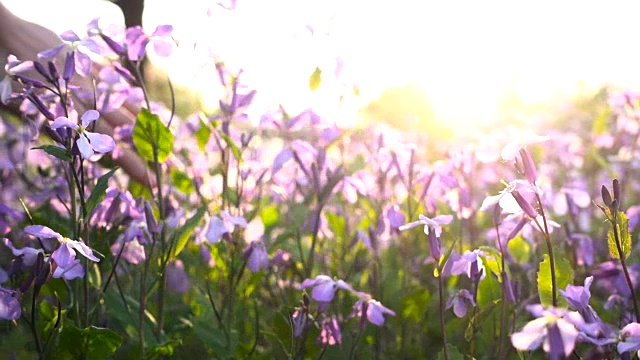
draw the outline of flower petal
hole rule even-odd
[[[98,111],[94,110],[88,110],[83,114],[81,118],[83,128],[88,128],[89,124],[99,118],[100,115]]]
[[[32,225],[24,228],[24,232],[33,236],[44,238],[52,238],[61,239],[62,235],[45,226],[37,225]]]
[[[70,245],[76,250],[89,259],[93,261],[98,262],[100,261],[93,253],[92,249],[90,248],[85,244],[79,241],[71,240],[67,241],[72,244]]]
[[[64,268],[68,266],[75,258],[75,253],[71,246],[68,242],[63,242],[59,248],[52,253],[51,258],[55,261],[57,265]]]
[[[84,134],[88,139],[92,148],[99,153],[107,153],[113,151],[115,148],[115,142],[111,136],[104,134],[94,133],[85,131]]]
[[[78,125],[75,123],[71,121],[66,117],[58,117],[51,123],[50,127],[54,130],[56,130],[63,127],[68,127],[73,129],[76,130],[78,129]]]
[[[94,150],[89,142],[89,139],[85,136],[86,132],[82,134],[81,135],[76,142],[77,147],[81,154],[84,159],[89,159],[95,154]]]

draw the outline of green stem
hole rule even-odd
[[[444,286],[442,278],[442,274],[438,274],[438,282],[439,304],[439,317],[442,336],[443,342],[443,348],[444,360],[449,360],[449,356],[447,346],[447,340],[446,327],[444,315],[444,308],[445,304],[444,299]]]
[[[544,231],[544,235],[549,257],[550,261],[550,269],[552,285],[552,305],[557,308],[557,282],[555,268],[555,261],[553,253],[553,247],[551,241],[546,218],[540,195],[536,191],[536,197],[540,210],[543,221]],[[540,226],[537,221],[537,219],[533,219],[539,227]]]
[[[635,314],[637,322],[640,322],[640,314],[637,303],[635,292],[626,264],[625,256],[623,252],[619,235],[619,227],[617,221],[617,216],[618,215],[614,214],[613,225],[612,223],[614,236],[619,259],[625,276],[625,279],[630,290],[631,295]]]

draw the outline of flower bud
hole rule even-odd
[[[49,74],[41,63],[34,61],[33,63],[34,67],[38,73],[44,77],[45,79],[50,80]]]
[[[520,207],[525,213],[527,215],[533,219],[537,218],[538,214],[537,212],[529,202],[516,190],[515,190],[511,193],[514,198]]]
[[[612,202],[612,198],[610,193],[606,186],[604,185],[602,185],[601,189],[601,193],[604,204],[608,207],[611,207]]]
[[[520,148],[520,154],[522,159],[523,167],[524,174],[529,183],[534,184],[538,177],[537,169],[533,160],[529,152],[524,148]]]
[[[68,52],[66,56],[65,62],[64,66],[63,79],[68,82],[73,76],[75,72],[75,60],[74,53],[72,52]]]
[[[622,202],[621,195],[621,190],[620,183],[618,179],[613,179],[613,185],[614,199],[617,200],[619,206]]]
[[[48,65],[49,73],[51,77],[52,80],[55,81],[59,78],[59,73],[57,68],[54,62],[50,61],[49,60]]]

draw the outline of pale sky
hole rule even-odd
[[[633,1],[467,1],[255,0],[238,0],[236,11],[227,11],[216,5],[216,1],[188,0],[146,0],[145,26],[151,31],[159,24],[171,23],[182,46],[174,63],[164,63],[176,81],[188,83],[207,92],[212,81],[194,71],[205,61],[192,51],[194,43],[208,46],[229,65],[245,69],[245,80],[259,91],[258,107],[275,106],[280,102],[293,108],[317,107],[329,109],[350,84],[357,84],[362,92],[361,104],[378,95],[382,89],[411,82],[420,85],[429,95],[437,118],[458,123],[492,119],[498,115],[497,107],[503,98],[515,92],[525,104],[549,101],[557,95],[571,95],[579,89],[595,89],[604,83],[624,88],[640,87],[640,51],[637,45],[637,17],[640,12],[640,3]],[[113,5],[100,1],[77,0],[51,1],[4,0],[5,4],[23,15],[61,32],[71,25],[79,29],[97,14],[118,19]],[[308,91],[308,78],[317,65],[323,69],[323,83],[317,93]],[[339,80],[331,79],[337,56],[345,61]],[[312,25],[315,31],[313,37],[305,25]],[[70,7],[77,9],[70,20]],[[207,7],[212,9],[211,16],[206,16]]]

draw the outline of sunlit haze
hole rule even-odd
[[[180,46],[173,60],[157,63],[167,70],[175,82],[190,86],[203,93],[204,99],[215,99],[215,78],[207,65],[208,50],[233,68],[244,68],[244,83],[259,91],[255,112],[281,105],[294,110],[312,107],[339,117],[345,117],[378,96],[383,89],[412,83],[423,89],[427,94],[437,121],[469,129],[473,123],[488,123],[498,120],[509,106],[545,103],[582,92],[592,92],[604,85],[619,87],[640,87],[640,51],[635,44],[637,15],[640,5],[630,1],[588,2],[569,1],[561,2],[542,1],[527,3],[507,1],[364,1],[238,0],[236,9],[230,12],[213,2],[190,0],[174,1],[146,0],[144,23],[150,31],[160,24],[171,23]],[[3,2],[21,16],[41,23],[59,32],[70,26],[79,29],[92,18],[101,15],[121,22],[114,5],[98,1],[13,1]],[[323,71],[322,84],[316,92],[309,91],[309,77],[317,66]],[[340,95],[347,95],[340,112],[334,112]],[[339,60],[344,64],[338,79],[333,75]],[[360,98],[353,95],[353,86],[360,90]],[[77,8],[70,20],[69,6]]]

